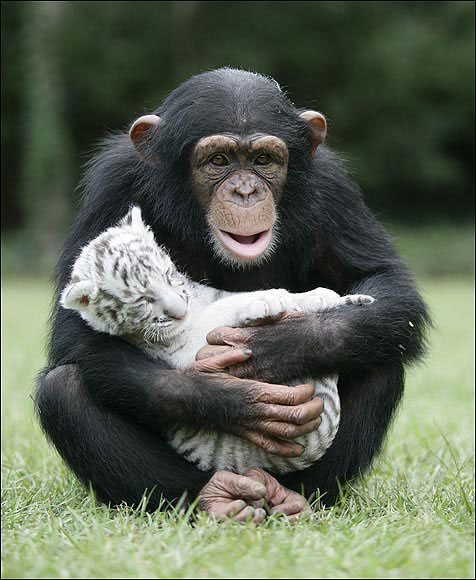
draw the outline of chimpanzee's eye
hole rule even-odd
[[[230,164],[230,162],[228,158],[224,155],[220,154],[213,156],[210,161],[213,165],[220,166],[225,166]]]
[[[266,154],[260,154],[255,160],[255,164],[258,165],[262,166],[269,165],[272,161],[272,157]]]

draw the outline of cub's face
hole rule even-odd
[[[61,302],[63,307],[78,311],[83,319],[96,330],[114,335],[124,336],[141,337],[150,342],[155,342],[171,338],[178,333],[187,316],[190,293],[190,286],[186,278],[178,272],[166,252],[143,232],[125,231],[123,227],[119,235],[100,237],[85,249],[75,264],[71,281],[62,293]]]
[[[123,335],[141,336],[149,342],[160,342],[177,334],[187,317],[190,291],[186,278],[178,272],[166,254],[159,260],[153,260],[154,264],[148,264],[145,272],[134,266],[124,280],[104,281],[93,304],[98,311],[110,310],[111,314],[116,310],[117,315],[116,332]],[[150,257],[150,252],[148,256],[136,257],[137,263],[142,264]]]

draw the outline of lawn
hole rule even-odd
[[[219,578],[223,577],[254,578],[473,578],[474,498],[473,342],[474,294],[472,277],[427,277],[419,280],[423,293],[430,305],[437,328],[432,332],[431,353],[424,366],[413,368],[408,374],[405,399],[383,453],[369,476],[358,484],[338,506],[292,525],[280,519],[272,519],[257,529],[250,524],[218,523],[201,518],[192,527],[184,517],[161,513],[149,515],[125,508],[111,509],[95,504],[93,498],[80,487],[45,440],[33,418],[30,395],[35,374],[43,363],[50,288],[39,280],[6,278],[3,283],[3,418],[2,422],[3,460],[2,526],[3,530],[3,578]]]

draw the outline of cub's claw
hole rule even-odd
[[[374,298],[368,295],[358,294],[354,294],[352,295],[346,295],[341,298],[341,302],[345,304],[372,304],[375,300]]]

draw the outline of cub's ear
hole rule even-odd
[[[135,227],[144,227],[145,225],[142,219],[141,211],[140,207],[136,206],[132,206],[121,222],[122,225],[127,225]]]
[[[91,301],[95,299],[98,293],[98,290],[92,282],[87,280],[80,280],[82,281],[73,282],[67,285],[62,292],[60,300],[60,304],[66,309],[70,309],[78,311],[83,311],[87,309]]]
[[[159,116],[151,114],[139,117],[132,125],[129,132],[129,137],[135,149],[146,163],[152,166],[157,166],[158,162],[157,157],[153,154],[151,146],[151,137],[161,120]]]
[[[324,141],[327,131],[327,125],[325,117],[321,113],[311,110],[303,111],[299,116],[307,123],[310,132],[311,142],[311,154],[314,154],[319,145]]]

